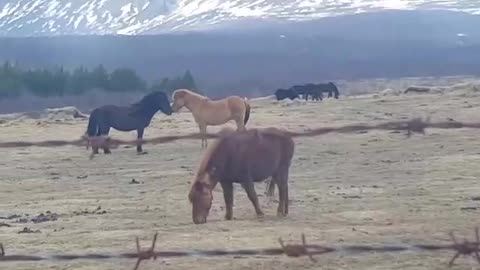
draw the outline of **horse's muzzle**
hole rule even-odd
[[[207,223],[207,222],[206,218],[194,218],[193,220],[194,224],[200,225],[198,224],[203,224]]]

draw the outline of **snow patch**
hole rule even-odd
[[[42,17],[47,18],[49,18],[54,17],[57,12],[57,8],[60,6],[61,2],[57,0],[51,0],[53,1],[49,2],[47,10],[44,12]]]
[[[121,7],[121,9],[120,9],[122,13],[121,13],[120,17],[126,17],[127,15],[133,11],[133,4],[131,3],[129,3]]]
[[[106,3],[108,0],[101,0],[99,4],[98,5],[98,9],[103,8]]]
[[[75,20],[74,27],[76,29],[77,29],[80,23],[84,18],[84,17],[85,16],[81,15]]]
[[[150,4],[150,1],[147,2],[143,5],[141,10],[143,11],[143,10],[147,9]]]
[[[96,21],[98,17],[98,16],[91,11],[89,11],[86,16],[87,24],[87,25],[91,25],[96,22]]]

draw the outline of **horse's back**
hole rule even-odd
[[[243,171],[247,168],[251,173],[254,181],[262,181],[271,176],[276,172],[286,166],[288,167],[293,156],[294,143],[290,136],[278,129],[274,128],[266,128],[262,129],[253,129],[241,132],[237,132],[233,133],[227,137],[228,142],[224,143],[225,153],[229,158],[223,159],[235,163],[228,166],[234,170],[233,175],[241,175]]]
[[[230,96],[223,100],[225,100],[232,114],[238,113],[243,115],[245,113],[246,107],[246,101],[242,98],[238,96]]]
[[[265,136],[270,137],[273,139],[274,143],[274,147],[278,147],[282,149],[283,154],[284,158],[290,160],[293,156],[293,155],[295,144],[292,138],[285,132],[277,128],[271,127],[261,129],[259,134]]]

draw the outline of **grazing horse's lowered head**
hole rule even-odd
[[[203,224],[207,222],[207,218],[209,214],[212,204],[213,198],[212,189],[209,184],[210,180],[210,173],[204,173],[196,177],[200,177],[193,185],[188,197],[190,202],[192,203],[192,219],[195,224]]]
[[[328,84],[331,91],[332,91],[335,98],[336,99],[340,98],[339,97],[339,91],[337,87],[333,82],[329,82]],[[331,96],[330,92],[329,94],[329,98]]]

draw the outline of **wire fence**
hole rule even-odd
[[[337,127],[327,127],[297,132],[291,131],[283,131],[288,135],[294,138],[299,137],[312,137],[324,135],[331,133],[347,133],[364,132],[372,130],[406,131],[409,138],[413,133],[425,134],[425,128],[448,129],[456,129],[467,128],[480,129],[480,123],[472,123],[452,121],[436,122],[425,121],[419,118],[406,121],[394,121],[374,125],[362,124],[348,125]],[[37,147],[81,146],[88,149],[90,146],[99,148],[106,147],[112,149],[117,148],[121,145],[156,144],[162,144],[169,143],[174,141],[207,138],[216,138],[223,136],[221,131],[217,133],[208,133],[204,134],[198,133],[194,133],[182,135],[161,136],[147,139],[125,140],[116,139],[109,136],[97,136],[91,137],[83,136],[76,140],[49,140],[33,142],[20,141],[0,142],[0,148]],[[93,158],[93,152],[90,158]]]
[[[0,244],[0,263],[17,261],[24,262],[53,261],[57,262],[77,260],[102,260],[115,258],[132,259],[137,259],[134,270],[139,269],[140,263],[144,260],[163,258],[198,256],[202,257],[223,256],[256,256],[260,255],[267,256],[274,256],[285,255],[291,257],[309,257],[311,261],[316,261],[315,256],[329,253],[344,252],[351,254],[379,252],[430,251],[430,252],[450,250],[456,252],[448,264],[452,266],[457,258],[462,255],[473,255],[480,264],[480,248],[479,229],[475,228],[475,240],[458,242],[453,233],[449,234],[453,243],[440,245],[434,244],[396,245],[360,245],[330,246],[311,244],[307,244],[304,234],[300,244],[284,244],[283,239],[278,239],[280,245],[276,247],[257,249],[249,249],[229,250],[225,249],[199,250],[155,251],[157,234],[155,234],[151,246],[146,250],[140,249],[139,238],[136,239],[137,251],[128,253],[112,254],[102,253],[78,254],[53,254],[42,256],[16,254],[12,255],[6,253],[4,245]],[[407,121],[390,122],[373,125],[361,124],[322,128],[298,132],[285,131],[290,137],[312,137],[332,133],[353,133],[361,131],[381,130],[406,131],[408,137],[414,133],[425,134],[425,128],[450,129],[470,128],[479,129],[480,123],[469,123],[453,121],[439,122],[434,123],[417,118]],[[0,142],[0,148],[35,147],[56,147],[65,146],[102,147],[115,148],[121,145],[156,144],[161,144],[181,140],[207,138],[217,138],[223,134],[219,133],[208,133],[203,135],[199,133],[171,136],[162,136],[149,139],[125,140],[115,139],[107,136],[91,137],[83,137],[77,140],[50,140],[34,142],[17,141],[7,142]]]
[[[275,256],[284,255],[297,258],[306,256],[313,262],[317,262],[314,256],[332,253],[345,253],[354,255],[365,253],[396,253],[409,251],[414,252],[426,251],[433,252],[446,250],[455,252],[448,264],[450,268],[455,262],[458,257],[467,255],[474,256],[480,264],[480,240],[478,226],[475,229],[475,237],[473,241],[465,240],[462,242],[458,242],[452,231],[449,235],[452,241],[450,244],[426,244],[404,245],[355,245],[331,246],[311,244],[307,244],[305,235],[301,234],[301,243],[297,244],[285,244],[281,237],[278,240],[280,246],[276,247],[257,249],[244,249],[232,250],[224,249],[200,250],[155,251],[158,233],[154,235],[151,246],[145,250],[141,249],[138,237],[136,239],[136,252],[114,254],[100,253],[78,254],[52,254],[43,256],[27,255],[8,255],[5,251],[4,245],[0,244],[0,262],[37,262],[41,261],[60,262],[79,260],[92,260],[97,261],[109,259],[137,259],[136,263],[133,269],[138,270],[142,261],[160,258],[189,257],[193,256],[198,257],[231,256]]]

